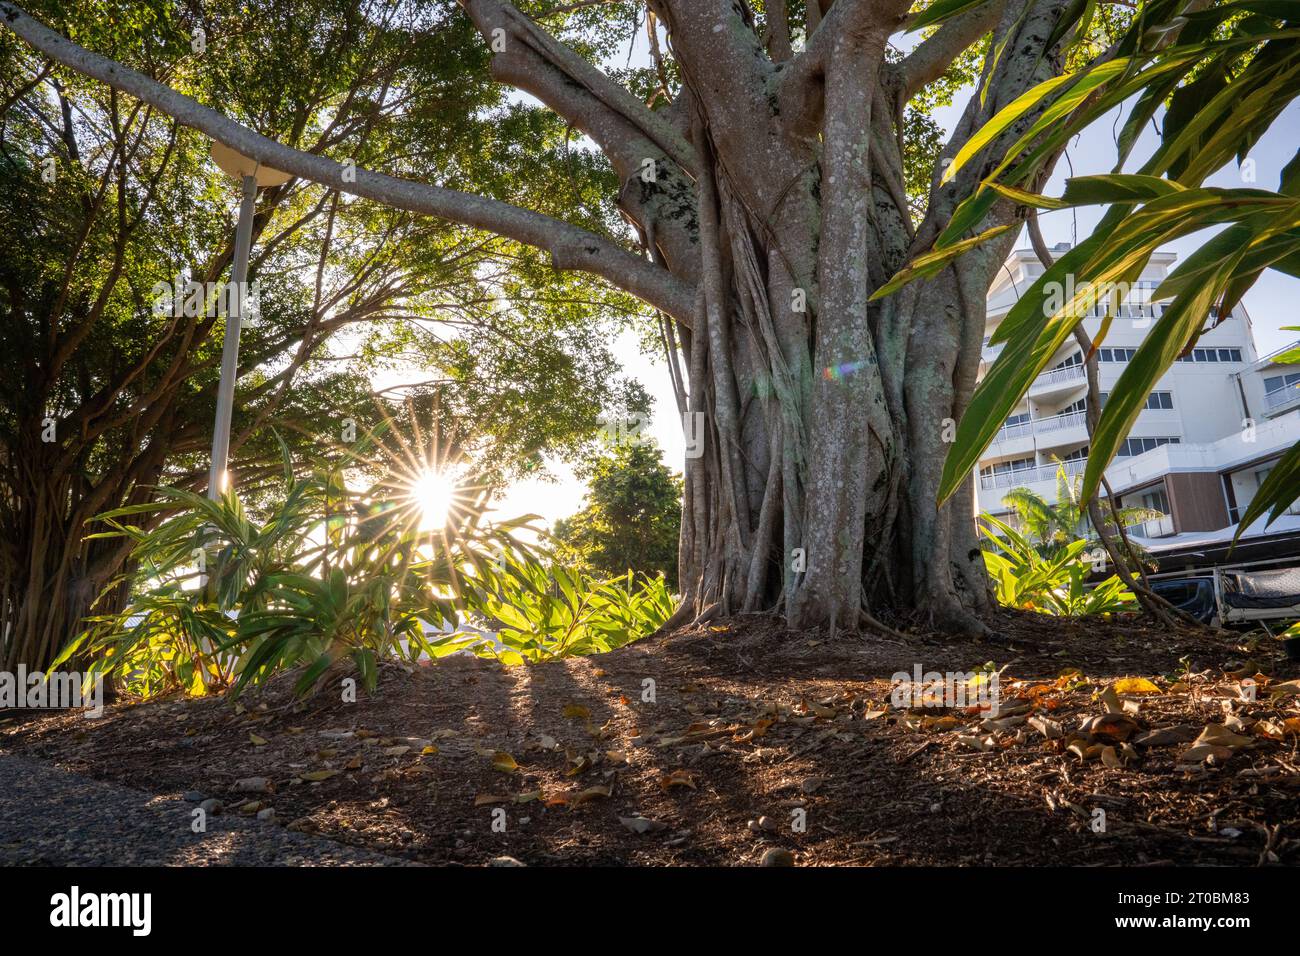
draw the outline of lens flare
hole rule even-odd
[[[420,473],[410,485],[410,498],[419,511],[420,516],[419,531],[429,531],[440,530],[446,526],[456,491],[455,480],[448,474],[433,470],[428,470]]]

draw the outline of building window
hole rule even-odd
[[[1242,362],[1242,350],[1238,348],[1195,348],[1188,355],[1178,357],[1177,362],[1189,362],[1238,363]]]
[[[1168,498],[1165,489],[1160,488],[1144,494],[1141,497],[1141,506],[1146,509],[1158,512],[1164,515],[1171,514]]]
[[[1066,359],[1054,366],[1050,371],[1076,366],[1083,364],[1082,354],[1079,352],[1074,352]]]
[[[1144,407],[1148,409],[1165,410],[1173,410],[1173,404],[1172,393],[1168,391],[1155,391],[1149,395]],[[1104,408],[1108,398],[1109,392],[1099,392],[1100,407]]]
[[[1005,426],[1011,426],[1021,424],[1030,421],[1030,414],[1026,412],[1009,415],[1005,422]]]
[[[1102,362],[1127,362],[1132,360],[1135,356],[1137,352],[1137,348],[1102,348],[1098,350],[1098,359]]]
[[[981,469],[980,474],[984,477],[991,477],[995,475],[1030,471],[1035,468],[1035,461],[1032,457],[999,463]]]
[[[1257,485],[1257,490],[1264,482],[1275,465],[1271,464],[1254,472]],[[1300,514],[1300,501],[1295,501],[1286,509],[1285,513],[1292,515]]]
[[[1060,410],[1057,414],[1063,415],[1086,410],[1086,398],[1081,398]]]
[[[1264,378],[1264,384],[1266,392],[1271,393],[1282,389],[1300,384],[1300,371],[1277,376],[1269,376]]]
[[[1116,453],[1116,457],[1127,457],[1139,455],[1158,447],[1169,444],[1180,444],[1180,437],[1154,437],[1135,438],[1129,437],[1119,447]]]

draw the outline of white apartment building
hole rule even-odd
[[[1106,475],[1120,505],[1151,508],[1163,516],[1133,530],[1142,538],[1169,538],[1189,533],[1214,531],[1234,526],[1269,469],[1300,437],[1300,365],[1278,365],[1271,355],[1257,356],[1248,312],[1239,304],[1229,316],[1208,315],[1205,332],[1189,355],[1178,360],[1160,380]],[[1001,500],[1010,488],[1026,487],[1054,502],[1060,461],[1073,473],[1082,473],[1089,452],[1085,416],[1087,387],[1081,351],[1071,336],[1038,378],[982,456],[976,474],[976,510],[1004,517],[1010,511]],[[1099,383],[1103,401],[1164,307],[1150,296],[1177,259],[1171,252],[1154,255],[1098,347]],[[1044,272],[1033,250],[1013,251],[989,293],[983,372],[1003,348],[987,341],[1024,289]],[[1094,339],[1099,335],[1105,303],[1084,318],[1084,327]],[[1069,249],[1068,243],[1052,248],[1057,257]]]

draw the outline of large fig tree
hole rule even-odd
[[[1006,230],[939,271],[875,302],[871,296],[940,234],[991,165],[973,161],[943,182],[944,165],[1002,109],[1076,60],[1109,56],[1103,45],[1085,41],[1099,9],[1096,0],[939,0],[912,11],[907,0],[651,0],[647,3],[459,1],[491,55],[492,74],[561,116],[602,154],[621,184],[613,198],[630,228],[600,233],[504,201],[390,175],[328,154],[295,150],[221,114],[221,103],[205,103],[64,38],[9,2],[0,2],[0,22],[57,63],[77,69],[272,167],[378,202],[459,222],[544,249],[557,269],[588,272],[641,299],[658,315],[677,394],[700,454],[686,462],[679,574],[686,615],[781,607],[792,625],[855,629],[882,611],[916,612],[938,626],[974,631],[989,599],[972,518],[971,488],[937,505],[946,444],[973,390],[984,336],[986,292],[1017,234],[1017,209],[1006,199],[992,205],[970,231]],[[938,128],[908,121],[939,80],[973,51],[978,55],[965,110],[918,177],[915,161],[927,152],[912,137]],[[648,70],[600,68],[588,39],[623,21],[646,24]],[[1034,112],[991,139],[987,153],[995,158],[1038,117]],[[437,136],[436,116],[421,127]],[[1043,178],[1055,156],[1040,161]]]

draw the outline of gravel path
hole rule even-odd
[[[99,781],[37,761],[0,752],[0,865],[98,866],[103,865],[149,865],[188,866],[215,865],[402,865],[406,861],[350,847],[321,837],[288,831],[278,824],[223,814],[208,816],[206,833],[192,833],[191,820],[196,804],[170,799]]]

